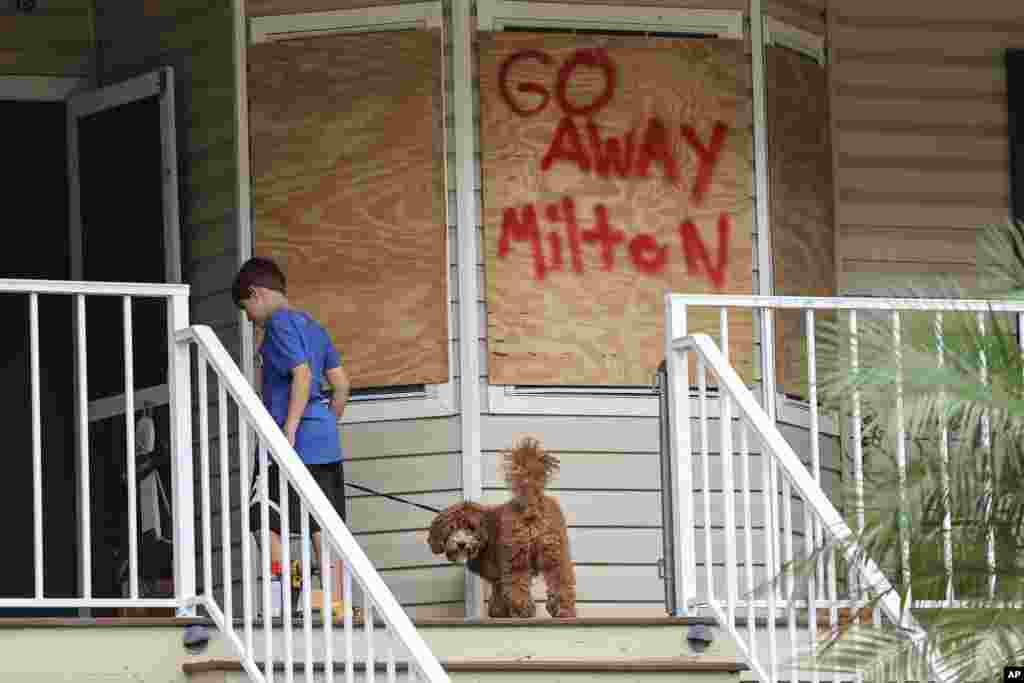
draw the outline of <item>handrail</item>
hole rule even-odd
[[[689,306],[706,306],[720,308],[759,308],[815,310],[943,311],[958,312],[996,312],[1019,313],[1024,312],[1024,301],[999,301],[979,299],[960,299],[881,297],[814,297],[751,295],[667,295],[670,306],[674,301]]]
[[[415,628],[407,615],[379,575],[340,517],[224,347],[209,326],[195,325],[176,333],[176,342],[180,344],[195,343],[201,350],[236,402],[239,410],[252,425],[260,440],[266,443],[268,453],[291,482],[305,504],[321,526],[323,536],[344,561],[372,598],[386,623],[398,637],[431,683],[448,683],[449,677]],[[231,641],[238,647],[242,644],[234,637]],[[207,587],[207,600],[212,600]],[[216,616],[218,610],[210,612]]]
[[[170,298],[189,295],[190,286],[186,284],[83,281],[61,280],[6,279],[0,278],[0,293],[85,295],[90,296],[121,296],[161,298]]]
[[[865,581],[864,585],[881,595],[880,606],[887,617],[905,631],[920,654],[928,656],[929,667],[936,680],[944,683],[956,680],[946,670],[940,657],[933,653],[927,653],[923,647],[924,630],[908,610],[902,610],[899,597],[873,560],[864,556],[859,546],[852,541],[853,533],[840,514],[796,454],[711,338],[705,334],[692,334],[672,341],[671,346],[674,353],[680,355],[691,351],[696,352],[718,377],[720,391],[729,396],[739,408],[739,418],[745,418],[761,441],[766,451],[771,454],[791,483],[815,513],[826,530],[840,543],[847,561],[858,569]],[[688,416],[688,404],[684,399],[681,414]],[[689,424],[677,425],[676,429],[690,430]],[[719,298],[715,298],[716,305],[726,305]],[[715,603],[711,603],[716,611],[720,611]],[[779,297],[770,297],[776,304]]]

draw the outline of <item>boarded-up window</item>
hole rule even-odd
[[[248,57],[255,219],[255,253],[277,259],[287,273],[291,303],[317,317],[329,329],[355,387],[440,383],[448,382],[448,332],[446,302],[446,240],[441,103],[441,46],[437,32],[409,31],[312,37],[251,46]]]
[[[832,156],[829,131],[828,90],[825,68],[807,57],[781,47],[767,49],[767,101],[770,172],[771,223],[775,294],[779,295],[824,297],[835,295],[835,240],[833,210]],[[807,398],[807,362],[806,323],[803,310],[779,311],[776,324],[776,344],[777,386],[782,393]],[[822,311],[816,315],[816,327],[835,319]]]
[[[683,293],[750,293],[752,289],[752,154],[749,85],[741,87],[746,62],[739,44],[727,41],[498,33],[480,37],[480,57],[483,218],[486,243],[489,369],[492,384],[649,385],[663,356],[664,293]],[[749,316],[733,315],[730,336],[735,342],[732,358],[743,374],[750,377],[752,333]],[[705,329],[718,329],[707,319]]]

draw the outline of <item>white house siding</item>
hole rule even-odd
[[[1013,0],[981,0],[972,4],[869,0],[830,0],[829,7],[838,196],[837,213],[840,289],[844,293],[882,293],[905,288],[911,283],[933,287],[953,278],[968,288],[974,284],[977,234],[986,225],[1005,222],[1009,213],[1008,132],[1004,49],[1024,45],[1024,26],[1020,3]]]

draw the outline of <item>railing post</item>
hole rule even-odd
[[[665,355],[669,401],[669,431],[672,480],[668,483],[672,488],[672,519],[663,520],[663,524],[671,524],[674,540],[672,557],[667,560],[671,562],[675,596],[675,616],[685,616],[689,614],[690,603],[696,598],[691,433],[690,404],[689,358],[674,350],[674,341],[687,335],[686,309],[684,304],[674,304],[672,294],[665,296],[666,314],[666,338]]]
[[[195,616],[195,607],[184,603],[196,597],[195,523],[192,445],[192,426],[190,349],[188,343],[175,341],[177,333],[189,327],[189,303],[187,294],[173,295],[168,301],[168,374],[170,429],[170,442],[172,465],[172,505],[174,536],[174,574],[175,596],[179,603],[177,616]]]

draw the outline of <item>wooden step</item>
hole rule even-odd
[[[456,683],[515,683],[523,681],[570,683],[614,677],[617,683],[678,681],[681,674],[700,679],[701,683],[737,683],[746,668],[732,640],[708,618],[664,618],[650,619],[608,618],[594,619],[427,619],[413,621],[418,631]],[[149,618],[37,619],[0,619],[0,655],[6,680],[61,681],[70,661],[78,674],[104,680],[178,680],[193,683],[241,683],[247,680],[235,650],[209,621],[202,619]],[[372,631],[378,681],[388,680],[384,663],[390,638],[379,622]],[[209,628],[210,641],[205,650],[197,654],[184,648],[185,627],[202,624]],[[690,625],[709,625],[716,638],[702,655],[692,651],[687,640]],[[361,619],[352,633],[355,667],[364,681],[367,633]],[[323,656],[324,630],[318,626],[313,632],[314,680],[324,680],[323,667],[315,662]],[[274,659],[280,659],[285,637],[282,620],[270,622]],[[294,656],[301,659],[305,652],[304,630],[298,621],[292,631]],[[254,641],[257,661],[263,657],[266,634],[262,623],[257,623]],[[401,680],[407,680],[404,647],[392,645]],[[345,630],[336,626],[333,631],[335,657],[344,654]],[[236,633],[241,636],[241,622],[235,623]]]
[[[551,674],[558,674],[558,681],[578,681],[601,679],[650,683],[662,681],[679,681],[679,674],[686,674],[689,680],[711,683],[738,682],[738,674],[747,670],[746,664],[733,660],[671,657],[643,659],[604,658],[592,659],[544,659],[532,660],[499,658],[485,659],[457,658],[441,660],[441,665],[454,681],[484,681],[497,683],[503,681],[551,681]],[[193,683],[240,683],[247,680],[243,667],[237,659],[202,661],[183,665],[183,671]],[[352,665],[356,680],[367,681],[365,662],[357,662]],[[409,668],[405,662],[395,662],[395,675],[403,679],[408,674]],[[315,663],[313,669],[315,680],[323,680],[326,668],[323,663]],[[383,676],[389,673],[386,664],[378,661],[374,667],[374,674]],[[336,662],[333,668],[337,678],[345,675],[345,664]],[[294,664],[293,671],[296,679],[305,674],[305,664]],[[282,663],[274,665],[274,673],[284,673],[286,669]]]
[[[715,638],[703,653],[704,657],[738,661],[742,659],[733,640],[709,618],[664,618],[503,619],[416,619],[414,625],[429,648],[439,659],[448,660],[470,657],[477,659],[592,659],[610,656],[637,660],[671,657],[687,657],[696,654],[687,639],[690,626],[700,624],[710,629]],[[405,657],[405,649],[399,644],[392,645],[389,634],[378,621],[373,632],[373,650],[382,656],[393,645],[397,660]],[[367,651],[367,637],[362,620],[354,620],[353,649],[357,657]],[[276,658],[283,650],[285,638],[283,621],[275,620],[271,629],[272,651]],[[292,626],[293,651],[298,655],[305,649],[305,632],[301,621],[293,621]],[[324,633],[319,618],[314,617],[312,639],[314,652],[323,652]],[[254,624],[256,659],[262,659],[265,645],[265,633],[262,623]],[[343,628],[335,624],[332,634],[335,654],[343,651],[345,634]],[[234,629],[240,638],[243,634],[243,624],[236,620]]]

